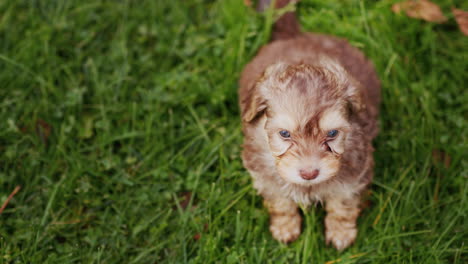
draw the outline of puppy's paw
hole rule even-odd
[[[301,232],[301,216],[298,214],[294,214],[292,215],[271,215],[270,226],[270,230],[274,238],[279,241],[283,243],[289,243],[295,241],[299,236]]]
[[[332,243],[335,248],[340,251],[341,251],[348,247],[355,241],[357,234],[357,229],[355,228],[350,228],[340,227],[339,225],[335,225],[335,228],[331,229],[327,228],[326,233],[326,242],[327,244]]]

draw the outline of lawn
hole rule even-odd
[[[0,263],[367,263],[468,263],[468,160],[467,130],[468,38],[460,33],[450,12],[451,5],[468,11],[468,2],[452,0],[437,1],[450,21],[440,25],[393,14],[390,6],[396,1],[342,1],[302,0],[298,9],[303,30],[328,33],[346,38],[373,60],[382,81],[381,131],[375,142],[375,179],[368,197],[367,207],[359,219],[359,234],[355,245],[340,253],[324,244],[323,207],[304,210],[303,235],[291,245],[283,245],[272,239],[268,229],[268,215],[240,160],[242,138],[237,100],[237,82],[242,68],[269,39],[272,16],[257,14],[240,0],[204,1],[200,0],[44,1],[0,1],[0,207],[17,186],[21,187],[0,215]]]

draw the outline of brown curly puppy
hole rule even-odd
[[[294,13],[290,12],[282,16],[274,25],[273,40],[261,49],[256,56],[244,69],[240,82],[239,98],[241,107],[244,138],[242,158],[253,179],[254,186],[263,197],[271,216],[270,227],[273,238],[286,243],[296,240],[301,233],[301,217],[298,211],[298,204],[307,206],[318,201],[324,201],[327,214],[325,219],[326,241],[341,250],[353,243],[357,235],[356,220],[360,212],[360,197],[373,177],[373,148],[371,142],[378,132],[377,121],[380,92],[380,85],[373,66],[358,49],[353,47],[345,40],[330,36],[307,33],[301,33]],[[277,8],[283,7],[291,1],[280,0],[275,2]],[[268,1],[260,1],[260,6],[266,6]]]

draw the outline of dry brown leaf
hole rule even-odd
[[[468,36],[468,12],[463,10],[454,8],[452,6],[452,12],[459,27],[461,32],[465,35]]]
[[[183,195],[182,202],[181,200],[180,205],[182,209],[186,209],[188,206],[192,196],[192,192],[184,192]]]
[[[252,1],[250,0],[244,0],[243,2],[245,3],[243,4],[249,7],[253,6],[252,5]]]
[[[52,126],[43,120],[42,119],[38,119],[40,120],[37,120],[35,125],[36,133],[39,137],[45,146],[46,144],[47,146],[47,142],[50,135],[51,134]]]
[[[173,207],[174,210],[178,208],[176,207],[180,207],[183,210],[191,210],[197,207],[195,206],[197,205],[193,205],[193,203],[189,209],[190,200],[192,199],[192,192],[188,191],[187,192],[183,192],[179,194],[178,195],[178,201],[175,202],[178,204]]]
[[[447,153],[441,150],[435,149],[432,152],[432,154],[433,162],[437,164],[444,164],[442,165],[446,168],[449,168],[451,164],[451,156]]]
[[[201,238],[202,234],[200,233],[196,233],[193,237],[193,239],[197,241]],[[208,227],[209,227],[208,223],[205,223],[203,227],[203,231],[201,232],[206,232],[208,231]]]
[[[401,13],[403,10],[406,14],[406,15],[413,18],[422,19],[426,21],[431,22],[441,23],[446,21],[447,19],[443,14],[439,6],[427,0],[408,0],[406,1],[397,3],[392,6],[392,11],[396,13]]]

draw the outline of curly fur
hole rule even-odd
[[[340,251],[353,243],[357,234],[355,223],[359,213],[360,196],[372,179],[373,171],[372,140],[378,133],[377,119],[380,96],[380,84],[373,66],[358,49],[353,47],[345,40],[330,36],[299,32],[294,16],[290,15],[279,19],[274,29],[280,29],[273,41],[262,48],[251,62],[245,67],[240,80],[239,99],[241,109],[244,140],[242,157],[244,165],[252,175],[254,187],[264,198],[271,217],[270,229],[274,237],[283,242],[292,242],[299,236],[301,222],[296,204],[307,205],[324,201],[328,215],[325,220],[327,242],[331,242]],[[305,179],[301,171],[316,171],[318,176],[313,179]],[[340,131],[336,138],[327,138],[327,132],[334,129]],[[287,129],[291,134],[291,138],[282,138],[277,132]],[[289,1],[280,1],[284,6]],[[288,25],[293,27],[289,32]]]

